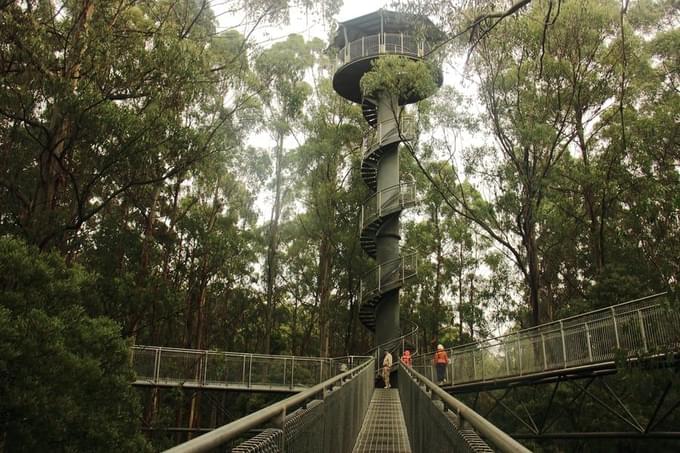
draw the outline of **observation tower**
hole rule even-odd
[[[433,43],[441,40],[442,34],[427,17],[382,10],[340,23],[332,44],[338,49],[339,67],[334,74],[333,87],[339,95],[362,106],[363,116],[372,128],[363,141],[362,152],[361,175],[371,194],[362,207],[360,241],[363,250],[376,261],[376,265],[362,280],[360,319],[365,326],[376,334],[376,345],[382,345],[400,336],[399,291],[405,282],[417,274],[417,258],[415,253],[400,254],[400,214],[403,209],[417,203],[413,178],[400,176],[399,144],[415,138],[415,118],[404,113],[404,106],[422,100],[417,93],[403,98],[397,94],[381,92],[371,97],[364,96],[360,87],[360,81],[363,75],[372,69],[374,60],[386,55],[397,55],[416,61],[424,61]],[[441,69],[437,66],[434,75],[439,87],[442,81]]]

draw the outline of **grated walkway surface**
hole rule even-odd
[[[401,406],[398,389],[375,389],[361,429],[352,453],[378,453],[382,452],[399,453],[411,453],[411,449]]]

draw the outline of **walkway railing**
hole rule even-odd
[[[385,290],[391,289],[396,286],[403,285],[406,280],[417,275],[417,253],[412,253],[396,259],[388,261],[375,267],[364,276],[361,283],[361,300],[363,301],[381,294]]]
[[[422,58],[429,50],[430,46],[424,41],[413,36],[401,33],[382,33],[374,35],[365,36],[346,45],[340,52],[338,56],[340,65],[346,64],[361,58],[383,54],[397,54],[408,55]]]
[[[133,368],[137,376],[136,385],[176,385],[208,387],[233,387],[265,390],[269,389],[297,391],[320,383],[339,373],[343,359],[336,359],[208,351],[161,347],[141,346],[134,346],[131,351]]]
[[[447,369],[447,381],[455,386],[463,383],[491,381],[514,376],[523,376],[555,370],[561,370],[614,361],[618,357],[631,358],[651,355],[680,347],[680,313],[668,307],[664,293],[635,300],[519,331],[515,333],[457,347],[448,350],[450,363]],[[433,376],[431,354],[415,357],[414,364],[420,372],[428,376]]]
[[[410,441],[414,451],[429,452],[441,451],[472,452],[479,453],[496,451],[518,453],[526,453],[530,451],[484,418],[413,369],[399,364],[399,392]]]
[[[253,438],[230,451],[236,452],[296,451],[305,452],[323,452],[336,453],[350,451],[360,429],[373,392],[373,359],[369,357],[354,357],[346,362],[352,369],[315,386],[256,412],[168,450],[167,453],[202,452],[207,451],[235,440],[250,430],[264,426],[271,426]]]

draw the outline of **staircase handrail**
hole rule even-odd
[[[379,122],[376,127],[370,129],[362,141],[362,154],[365,158],[375,146],[381,146],[386,138],[394,134],[403,141],[411,141],[415,139],[416,135],[416,126],[417,122],[414,114],[404,114],[399,116],[398,121],[390,119]]]
[[[363,302],[365,294],[370,294],[381,291],[383,287],[383,280],[385,280],[385,286],[399,281],[403,282],[408,278],[417,274],[417,252],[410,252],[410,253],[401,255],[401,256],[387,261],[377,265],[367,272],[364,277],[369,276],[377,275],[377,284],[373,287],[369,287],[362,278],[360,292],[360,298]],[[406,268],[407,260],[412,261],[413,268],[413,272],[406,276]],[[393,264],[398,263],[396,267],[388,272],[386,275],[382,275],[383,267],[388,267]],[[401,277],[393,280],[388,278],[398,273],[401,273]]]

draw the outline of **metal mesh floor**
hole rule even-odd
[[[411,453],[411,449],[403,415],[398,389],[375,389],[361,429],[352,453],[388,452],[393,453]]]

